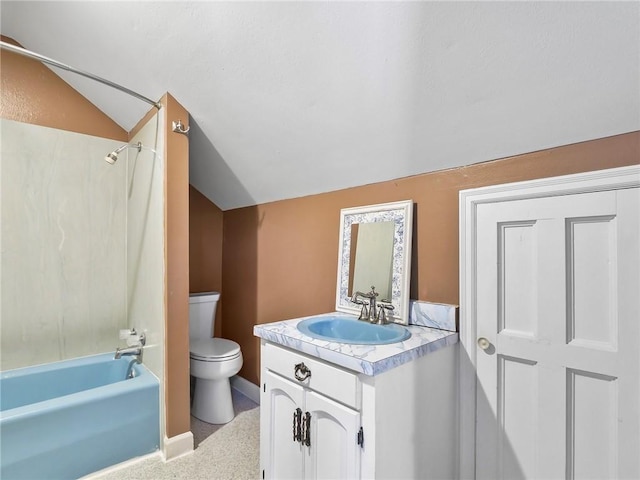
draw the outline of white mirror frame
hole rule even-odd
[[[340,220],[340,233],[337,280],[336,297],[336,311],[360,315],[360,308],[351,302],[348,294],[350,257],[351,253],[351,225],[357,223],[366,223],[394,221],[394,232],[392,290],[392,302],[394,309],[389,317],[390,321],[404,325],[408,325],[409,315],[410,277],[413,216],[413,204],[412,200],[342,209]]]

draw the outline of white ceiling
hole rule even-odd
[[[640,129],[640,2],[631,2],[235,2],[2,2],[0,8],[2,34],[13,38],[28,49],[108,79],[157,100],[168,90],[191,113],[190,182],[223,210],[350,187],[489,160]],[[150,107],[145,103],[80,76],[56,72],[128,131]]]

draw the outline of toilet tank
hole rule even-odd
[[[189,338],[209,338],[213,336],[217,303],[220,297],[220,293],[216,292],[205,292],[201,293],[191,293],[189,299]]]

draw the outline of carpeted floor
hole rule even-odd
[[[178,479],[201,480],[254,480],[259,478],[259,408],[256,404],[234,390],[234,404],[237,414],[233,421],[223,426],[206,424],[192,417],[192,430],[194,438],[195,449],[193,453],[166,463],[158,457],[150,458],[125,468],[109,472],[92,478],[96,480],[163,480]]]

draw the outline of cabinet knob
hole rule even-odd
[[[303,381],[310,377],[311,376],[311,372],[309,368],[302,362],[300,363],[295,365],[294,374],[295,378],[299,381]]]

